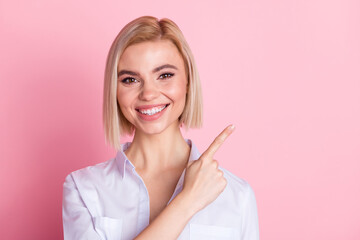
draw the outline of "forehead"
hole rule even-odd
[[[147,70],[147,69],[151,70],[161,65],[166,64],[171,64],[176,66],[180,69],[184,69],[184,63],[182,57],[179,52],[176,46],[169,40],[159,40],[155,41],[148,41],[132,45],[126,48],[119,60],[118,66],[118,70],[124,70],[122,69],[132,70],[136,70],[140,69]]]

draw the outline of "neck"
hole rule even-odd
[[[137,170],[155,173],[161,171],[170,169],[186,167],[190,152],[190,148],[182,136],[179,126],[175,125],[176,126],[170,126],[162,132],[158,134],[146,134],[140,131],[135,131],[134,139],[130,147],[125,151],[128,158],[133,164]]]

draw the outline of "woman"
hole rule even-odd
[[[258,239],[258,224],[255,198],[251,187],[245,182],[219,166],[213,155],[235,128],[231,125],[220,134],[203,154],[199,153],[192,141],[183,139],[179,126],[200,127],[202,123],[202,104],[200,82],[191,51],[177,25],[168,19],[157,20],[153,17],[140,17],[127,24],[121,31],[111,46],[107,61],[105,75],[103,116],[106,140],[119,150],[115,159],[76,171],[67,176],[64,185],[63,212],[64,239]],[[120,145],[119,140],[120,134],[134,134],[133,142]]]

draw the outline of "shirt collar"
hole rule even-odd
[[[131,142],[127,142],[127,143],[122,144],[120,149],[117,153],[116,157],[116,161],[120,172],[121,178],[124,178],[125,174],[125,172],[131,170],[135,169],[134,165],[131,163],[124,152],[131,144]],[[196,160],[200,157],[200,154],[198,150],[195,145],[190,139],[186,139],[186,141],[191,149],[190,151],[189,162]]]

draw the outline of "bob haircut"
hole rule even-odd
[[[126,119],[121,111],[117,101],[118,65],[119,60],[126,48],[134,44],[149,41],[166,40],[170,40],[177,48],[184,61],[185,69],[188,82],[188,86],[185,106],[183,112],[179,118],[179,123],[187,128],[197,128],[201,127],[203,118],[202,109],[202,94],[199,76],[191,50],[178,26],[172,21],[165,18],[158,20],[157,18],[149,16],[144,16],[136,19],[127,24],[120,32],[115,39],[112,44],[107,57],[104,80],[103,105],[103,120],[106,142],[119,151],[120,147],[120,135],[132,135],[134,132],[134,126]]]

